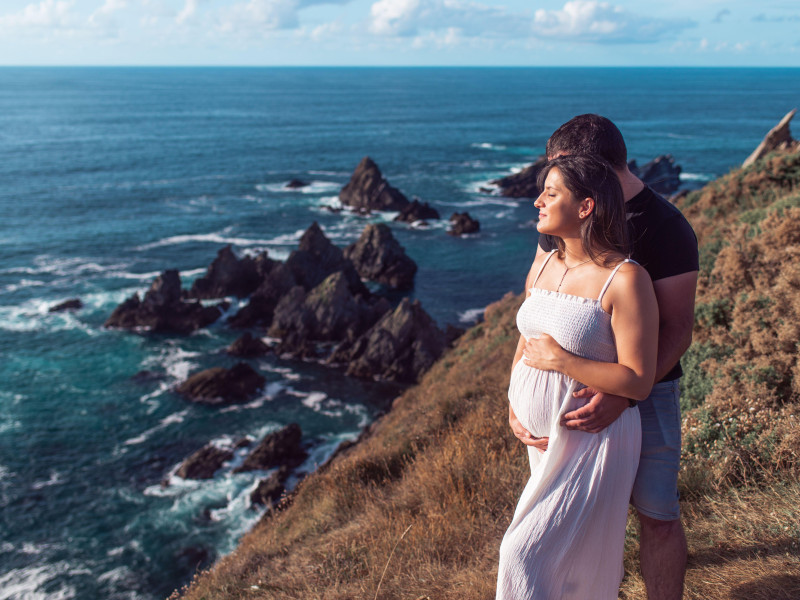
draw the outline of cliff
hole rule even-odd
[[[340,453],[330,464],[302,482],[280,511],[269,514],[242,540],[237,550],[197,578],[179,595],[188,599],[273,598],[487,599],[493,596],[499,543],[526,478],[527,456],[507,427],[507,376],[517,337],[513,318],[522,296],[509,295],[487,308],[485,322],[472,328],[433,366],[420,383],[395,400],[391,411],[372,426],[363,440]],[[797,357],[800,316],[800,153],[769,155],[681,199],[679,205],[698,231],[702,262],[694,342],[684,361],[684,452],[680,486],[690,551],[686,598],[800,598],[800,413],[800,368]],[[629,524],[622,598],[645,598],[637,560],[638,540],[633,518]]]

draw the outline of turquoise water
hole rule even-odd
[[[237,336],[221,322],[190,336],[149,336],[102,329],[117,302],[142,291],[163,268],[179,268],[186,284],[199,275],[227,242],[240,254],[267,251],[274,258],[285,258],[314,219],[337,245],[353,242],[368,220],[389,220],[391,216],[360,217],[326,210],[361,158],[370,154],[393,185],[434,205],[444,216],[466,210],[481,221],[481,234],[465,240],[446,236],[442,222],[424,231],[392,223],[393,232],[420,267],[412,294],[441,324],[473,322],[484,306],[510,289],[520,290],[535,249],[532,202],[487,196],[478,190],[488,181],[519,168],[541,153],[550,132],[574,114],[597,111],[617,121],[638,163],[669,152],[684,169],[684,186],[698,186],[740,164],[771,127],[800,100],[800,70],[781,69],[2,69],[0,76],[0,392],[0,598],[159,598],[188,581],[195,569],[228,552],[261,514],[247,502],[256,474],[231,474],[229,467],[207,482],[184,482],[170,475],[183,458],[207,442],[260,436],[292,420],[300,423],[312,455],[302,469],[311,471],[342,439],[352,439],[399,391],[393,386],[353,380],[317,364],[269,357],[250,361],[269,381],[263,393],[247,405],[223,409],[189,405],[170,389],[196,369],[234,364],[221,350]],[[50,305],[73,296],[83,299],[86,307],[74,314],[48,314]],[[308,189],[285,192],[283,185],[294,176],[313,183]],[[140,370],[153,372],[151,378],[133,378]]]

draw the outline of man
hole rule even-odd
[[[621,133],[611,121],[598,115],[588,114],[575,117],[560,127],[548,140],[546,150],[548,159],[567,154],[598,154],[612,165],[621,183],[631,237],[631,257],[645,267],[652,279],[659,308],[658,356],[655,383],[649,397],[638,403],[642,422],[642,453],[631,499],[641,523],[640,562],[649,600],[679,600],[682,596],[687,553],[686,538],[680,519],[677,484],[681,444],[681,426],[678,382],[682,372],[678,361],[691,343],[694,314],[694,300],[699,266],[697,241],[691,226],[677,209],[646,186],[627,168],[627,150]],[[582,408],[564,415],[561,423],[568,428],[597,433],[613,422],[633,403],[629,399],[603,393],[587,388],[575,394],[589,401]],[[519,422],[510,407],[509,422],[514,433],[523,443],[545,451],[548,438],[534,438]],[[549,252],[556,245],[549,236],[541,236],[537,253]]]

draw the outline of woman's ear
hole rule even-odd
[[[593,198],[587,196],[580,204],[580,208],[578,214],[579,218],[583,219],[589,216],[593,211],[595,206],[595,202]]]

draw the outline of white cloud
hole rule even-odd
[[[533,30],[536,35],[542,37],[593,43],[653,43],[694,25],[692,21],[684,20],[658,19],[628,13],[624,8],[595,0],[574,0],[568,2],[559,10],[537,10],[534,15]]]
[[[112,14],[125,8],[127,4],[126,0],[105,0],[104,4],[91,14],[88,21],[90,25],[97,26],[108,26],[112,21]]]
[[[17,13],[0,16],[0,28],[18,29],[37,28],[45,28],[53,30],[70,28],[73,24],[74,20],[70,12],[75,0],[44,0],[37,4],[30,4]]]
[[[188,20],[193,17],[197,10],[198,0],[186,0],[184,7],[179,13],[176,17],[176,23],[182,24]]]
[[[292,29],[298,27],[297,6],[297,0],[250,0],[249,2],[236,4],[229,8],[220,11],[218,28],[224,33],[244,33],[250,35],[257,35],[263,32],[284,29]]]
[[[371,18],[369,27],[372,32],[379,35],[408,35],[416,32],[417,23],[424,14],[424,10],[421,6],[420,0],[380,0],[372,5],[370,12]]]
[[[371,6],[368,28],[373,34],[385,36],[414,36],[428,38],[432,32],[435,38],[444,41],[451,46],[455,38],[481,36],[490,37],[494,36],[523,37],[529,32],[523,24],[528,18],[510,13],[501,8],[496,8],[473,2],[466,2],[459,0],[379,0]]]

